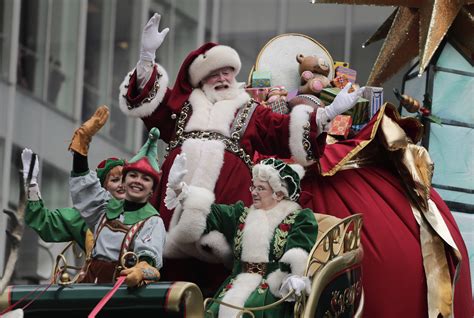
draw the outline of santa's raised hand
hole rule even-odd
[[[142,33],[141,45],[140,54],[140,60],[145,61],[155,61],[155,54],[156,50],[160,47],[169,31],[169,28],[165,28],[160,33],[159,29],[159,25],[161,18],[161,14],[155,13],[150,19],[145,26]]]

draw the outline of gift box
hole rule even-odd
[[[352,118],[353,124],[363,124],[369,121],[369,102],[367,99],[360,97],[356,104],[353,108],[343,114],[350,115]],[[331,87],[329,88],[325,88],[321,91],[320,95],[320,99],[327,105],[328,105],[333,101],[335,97],[340,91],[340,89],[335,87]]]
[[[340,66],[345,67],[349,68],[347,67],[349,67],[349,63],[348,62],[338,61],[334,61],[334,67],[336,68]]]
[[[353,83],[357,82],[356,81],[356,76],[357,72],[354,70],[347,67],[339,66],[337,68],[336,66],[335,73],[336,77],[340,76],[345,75],[348,80]]]
[[[342,89],[349,83],[349,81],[346,75],[342,74],[335,77],[331,82],[332,86]],[[354,90],[353,86],[349,89],[349,93],[353,92]]]
[[[247,88],[245,89],[246,91],[250,96],[252,98],[258,102],[262,103],[263,102],[267,100],[268,93],[270,89],[270,87],[260,88],[255,88],[251,87],[253,88]]]
[[[251,88],[257,88],[270,87],[271,85],[271,73],[268,71],[255,71],[252,74]]]
[[[350,131],[352,124],[352,120],[351,116],[345,115],[338,115],[331,121],[331,126],[327,133],[332,136],[335,137],[340,137],[347,138],[348,135]]]
[[[363,97],[369,101],[369,118],[372,118],[377,111],[379,110],[383,103],[384,102],[383,97],[383,88],[381,87],[374,87],[366,86],[365,90],[363,94]]]

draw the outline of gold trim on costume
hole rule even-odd
[[[11,287],[9,286],[7,286],[3,292],[4,293],[0,294],[0,312],[3,312],[9,305],[9,300],[11,291]]]
[[[187,317],[196,318],[200,318],[204,317],[204,313],[203,298],[201,291],[198,286],[192,283],[186,282],[175,282],[170,288],[168,299],[166,303],[165,310],[173,312],[180,312],[180,306],[184,300],[186,315]]]
[[[355,155],[363,149],[373,140],[376,135],[379,126],[385,112],[385,108],[389,105],[392,107],[394,107],[392,104],[385,103],[381,108],[378,114],[377,119],[372,128],[371,134],[369,140],[365,140],[363,141],[353,149],[341,160],[332,169],[327,172],[322,172],[322,176],[331,176],[343,168],[344,165]]]

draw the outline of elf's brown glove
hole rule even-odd
[[[92,138],[104,125],[108,119],[109,115],[109,110],[107,106],[101,105],[92,116],[92,117],[82,124],[82,126],[75,131],[70,144],[68,150],[76,152],[84,156],[87,156],[90,142]]]
[[[146,283],[159,281],[160,277],[159,271],[154,267],[150,265],[145,261],[138,262],[138,264],[131,268],[122,270],[119,275],[126,275],[125,283],[130,287],[140,286],[142,283]]]

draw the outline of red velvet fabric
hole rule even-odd
[[[397,170],[387,162],[379,161],[376,165],[355,169],[338,171],[332,176],[324,177],[318,174],[315,166],[308,169],[305,177],[302,181],[302,190],[313,194],[309,201],[299,203],[304,207],[311,208],[314,212],[332,215],[342,218],[358,213],[363,214],[362,243],[364,249],[363,270],[363,282],[365,297],[364,317],[427,317],[427,287],[421,251],[419,226],[415,219],[401,180],[395,172]],[[432,189],[431,198],[439,209],[462,256],[461,270],[455,288],[454,308],[456,317],[471,317],[472,297],[469,258],[466,247],[450,210],[436,192]],[[354,138],[326,146],[324,155],[320,161],[322,173],[328,173],[356,147],[371,139],[377,129],[377,114],[366,127]],[[404,120],[400,124],[413,140],[417,139],[416,121]],[[447,252],[448,262],[453,276],[456,263],[454,256]],[[392,108],[387,107],[385,113],[393,119],[397,117]],[[378,135],[371,142],[379,143]]]
[[[427,288],[422,259],[418,225],[414,217],[400,180],[387,167],[373,166],[357,169],[340,171],[334,176],[322,177],[310,172],[303,180],[302,188],[313,194],[312,200],[304,205],[316,212],[333,215],[342,218],[358,213],[363,214],[362,244],[364,249],[363,270],[363,282],[365,297],[365,306],[364,317],[427,317]],[[461,252],[463,260],[454,300],[456,317],[470,317],[470,309],[472,305],[469,260],[466,248],[452,214],[436,192],[432,190],[432,198],[440,210],[457,245]]]

